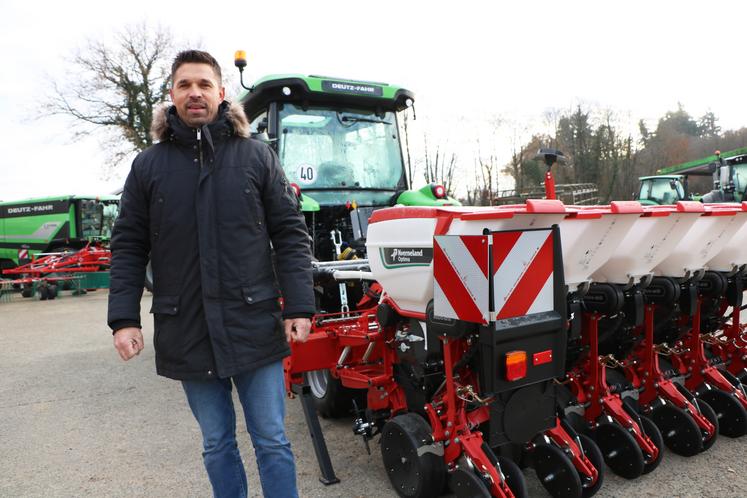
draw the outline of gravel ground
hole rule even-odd
[[[144,313],[146,349],[139,357],[125,364],[118,358],[105,324],[107,291],[97,291],[81,297],[65,296],[54,301],[42,302],[15,296],[10,303],[0,303],[0,497],[208,497],[211,492],[202,466],[199,430],[188,409],[179,383],[155,375],[152,342],[152,320]],[[288,400],[287,427],[297,460],[301,497],[395,498],[381,463],[377,440],[371,443],[372,454],[367,456],[362,441],[352,435],[350,420],[321,422],[340,484],[325,488],[318,480],[319,471],[298,400]],[[666,451],[662,465],[651,474],[629,482],[607,472],[605,484],[598,497],[747,497],[745,438],[736,441],[721,437],[709,452],[686,460]],[[245,428],[241,422],[239,444],[247,467],[251,497],[261,496],[253,455]],[[525,472],[532,496],[547,496],[530,469]],[[145,295],[142,308],[147,312],[151,297]]]

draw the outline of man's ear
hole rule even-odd
[[[223,101],[225,97],[225,87],[222,86],[220,89],[220,100]]]
[[[169,89],[169,94],[172,101],[173,103],[174,99],[173,94],[173,89]]]

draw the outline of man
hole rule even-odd
[[[209,53],[191,50],[178,53],[172,67],[172,106],[156,112],[152,133],[159,142],[136,156],[122,195],[120,215],[113,229],[111,277],[108,322],[114,333],[115,347],[125,362],[143,350],[139,307],[148,257],[152,261],[156,365],[158,374],[181,381],[190,407],[203,433],[203,458],[215,497],[247,497],[247,481],[235,437],[235,414],[231,396],[232,386],[236,387],[255,450],[264,496],[275,498],[297,497],[294,461],[284,430],[284,404],[285,394],[282,359],[289,354],[289,340],[306,341],[314,308],[309,239],[299,206],[273,151],[264,143],[247,138],[249,125],[241,107],[225,102],[220,67]],[[281,286],[284,304],[281,312],[276,274]],[[270,242],[277,256],[273,267]]]

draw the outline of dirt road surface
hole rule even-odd
[[[118,359],[105,323],[107,291],[97,291],[81,297],[66,296],[48,303],[14,296],[10,303],[0,303],[0,497],[207,497],[212,495],[202,466],[199,430],[187,406],[179,383],[155,375],[149,293],[144,296],[142,305],[146,350],[128,364]],[[362,441],[351,433],[351,420],[321,421],[340,484],[325,488],[318,480],[319,472],[299,401],[287,400],[287,427],[297,460],[300,496],[318,498],[395,498],[382,465],[378,440],[371,442],[372,455],[366,454]],[[606,482],[598,497],[747,497],[747,438],[731,440],[722,436],[711,450],[688,460],[666,451],[662,465],[654,473],[629,482],[606,472]],[[239,422],[239,444],[247,467],[251,497],[261,497],[253,454],[244,423]],[[525,471],[532,496],[547,496],[530,469]]]

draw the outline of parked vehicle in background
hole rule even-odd
[[[33,256],[43,253],[79,250],[92,240],[108,240],[119,209],[119,196],[105,195],[98,196],[67,195],[0,202],[0,268],[11,268],[30,260]]]

